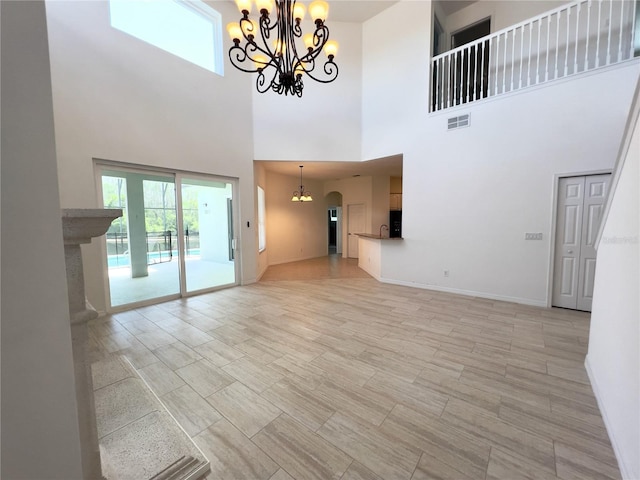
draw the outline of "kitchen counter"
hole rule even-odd
[[[354,235],[356,235],[360,237],[365,238],[380,240],[401,240],[404,238],[400,237],[389,237],[366,233],[358,233]]]

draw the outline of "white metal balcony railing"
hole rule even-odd
[[[494,96],[628,60],[634,57],[634,36],[639,0],[579,0],[540,15],[434,57],[432,61],[431,112],[473,101]],[[639,54],[637,46],[635,55]]]

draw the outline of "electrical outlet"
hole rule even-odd
[[[543,238],[543,234],[541,233],[525,233],[525,240],[542,240]]]
[[[450,274],[449,270],[445,269],[443,272],[443,276],[445,277],[449,277],[449,272]]]

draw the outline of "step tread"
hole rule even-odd
[[[210,470],[208,461],[192,440],[171,415],[146,383],[124,357],[115,356],[95,363],[92,367],[95,389],[96,416],[103,474],[107,478],[127,479],[182,480],[202,478]]]

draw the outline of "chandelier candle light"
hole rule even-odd
[[[259,14],[257,21],[249,18],[253,5],[253,0],[235,0],[243,16],[238,23],[231,23],[226,26],[233,43],[229,51],[229,57],[232,64],[241,71],[250,73],[257,72],[256,88],[261,94],[270,89],[279,94],[302,96],[303,84],[303,77],[307,76],[320,83],[330,83],[337,78],[338,68],[334,61],[339,43],[329,39],[329,30],[325,24],[328,11],[328,4],[320,0],[313,1],[309,6],[309,13],[315,24],[315,32],[302,35],[301,23],[305,15],[305,5],[295,0],[254,0]],[[324,49],[327,59],[320,70],[316,71],[316,59]]]
[[[302,183],[302,173],[303,165],[299,166],[300,170],[300,183],[299,190],[293,192],[292,201],[295,202],[305,202],[313,200],[310,192],[304,190],[304,186]]]

